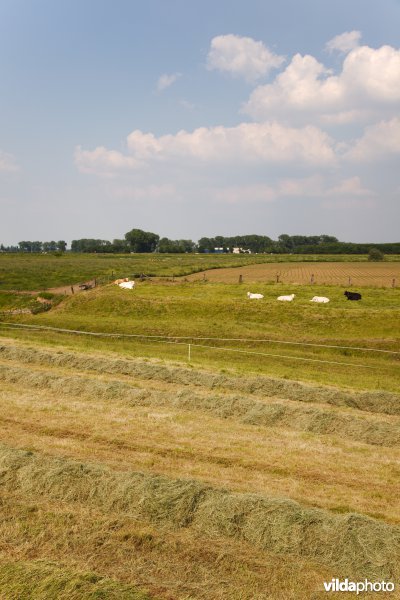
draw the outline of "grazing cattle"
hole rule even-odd
[[[124,281],[119,284],[118,284],[120,288],[125,289],[133,289],[135,285],[135,283],[136,282],[127,280],[125,281]]]
[[[322,303],[328,303],[330,301],[329,298],[325,297],[321,297],[315,296],[311,299],[311,302]]]
[[[262,294],[254,293],[247,292],[247,297],[250,299],[261,299],[265,297]]]
[[[296,294],[290,294],[292,295],[280,296],[276,299],[279,301],[285,301],[290,302],[294,299],[295,295]]]
[[[358,301],[356,300],[361,300],[362,297],[360,293],[354,292],[345,291],[344,294],[347,298],[349,300]]]

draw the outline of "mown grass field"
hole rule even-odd
[[[1,412],[0,420],[2,499],[0,566],[0,588],[6,597],[74,598],[140,597],[161,598],[304,599],[324,597],[322,582],[337,577],[397,580],[400,560],[399,485],[400,406],[398,396],[335,392],[332,388],[304,386],[272,379],[240,377],[174,366],[163,362],[123,359],[105,355],[34,346],[3,337],[0,348]],[[80,581],[80,594],[68,595]],[[25,588],[25,597],[14,592]],[[116,593],[101,592],[108,587]]]
[[[108,285],[67,297],[49,311],[38,314],[3,315],[0,326],[0,472],[2,509],[0,519],[0,599],[116,598],[142,600],[319,600],[326,597],[322,584],[333,578],[399,582],[400,576],[400,289],[364,285],[360,302],[347,302],[342,285],[270,283],[255,279],[251,289],[245,284],[212,281],[208,274],[205,280],[143,281],[131,291]],[[90,336],[44,329],[18,329],[25,325],[158,338]],[[330,297],[328,306],[309,303],[313,294]],[[245,295],[248,290],[265,294],[262,301],[249,301]],[[296,293],[293,303],[277,303],[277,295]],[[331,598],[352,598],[352,594],[330,593]],[[387,597],[400,597],[400,589]],[[377,594],[359,595],[372,600]]]
[[[248,285],[255,283],[276,282],[290,284],[338,285],[348,287],[356,286],[361,287],[400,287],[400,262],[386,262],[382,263],[366,262],[310,262],[301,263],[289,262],[258,264],[236,268],[225,268],[206,272],[203,276],[210,282],[229,283],[237,283],[241,275],[242,281]],[[189,281],[201,280],[200,274],[188,276]]]

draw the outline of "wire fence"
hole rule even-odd
[[[282,359],[295,362],[299,361],[307,363],[313,363],[365,369],[382,369],[382,366],[394,366],[392,365],[373,365],[360,362],[351,362],[293,355],[228,347],[224,345],[215,345],[200,343],[205,341],[214,342],[227,342],[259,344],[281,344],[307,348],[311,347],[321,349],[348,351],[356,353],[378,353],[396,358],[400,355],[400,351],[377,348],[349,346],[282,340],[269,339],[239,338],[200,337],[192,336],[178,336],[135,334],[101,332],[70,329],[48,326],[23,324],[8,322],[1,322],[0,325],[2,330],[22,330],[36,332],[51,332],[63,334],[68,334],[98,338],[104,338],[125,339],[140,342],[163,344],[170,344],[187,347],[187,361],[192,362],[194,349],[203,349],[229,353],[234,353],[251,357],[265,357]]]

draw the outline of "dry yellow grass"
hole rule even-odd
[[[185,411],[139,407],[130,408],[106,401],[96,400],[91,402],[83,398],[56,397],[45,392],[31,392],[27,389],[21,393],[21,386],[8,386],[0,393],[3,409],[0,419],[0,439],[16,447],[33,449],[59,456],[67,456],[85,461],[96,460],[118,470],[134,469],[160,473],[173,477],[196,478],[216,486],[222,485],[232,490],[260,492],[270,495],[289,497],[306,504],[336,511],[354,511],[399,523],[400,507],[398,477],[399,449],[379,448],[329,437],[323,441],[317,434],[304,434],[279,428],[266,429],[231,421],[219,420],[195,411]]]
[[[180,383],[178,373],[185,377],[185,370],[159,364],[143,374],[126,371],[126,360],[117,363],[124,374],[106,372],[107,358],[101,364],[102,373],[90,368],[90,355],[79,371],[79,354],[48,350],[29,363],[30,348],[19,354],[22,344],[2,358],[0,441],[8,446],[33,452],[34,456],[9,452],[2,468],[5,488],[2,498],[3,515],[0,521],[0,559],[11,556],[24,572],[31,572],[33,560],[57,560],[68,573],[92,571],[120,583],[138,585],[156,598],[180,600],[201,599],[224,600],[316,600],[323,597],[322,582],[352,573],[391,573],[391,535],[395,549],[400,532],[399,447],[394,437],[392,447],[361,442],[344,435],[305,431],[291,423],[299,413],[303,424],[308,407],[342,418],[388,426],[392,432],[399,428],[399,417],[326,404],[332,396],[317,391],[312,405],[284,397],[285,387],[280,387],[280,396],[270,397],[260,388],[239,397],[229,385],[229,377],[219,379],[217,394],[205,384],[207,373]],[[159,503],[159,491],[173,486],[179,477],[193,482],[178,484],[196,489],[202,498],[194,520],[177,529],[173,511]],[[281,408],[291,410],[278,426],[244,422],[237,399],[267,407],[279,400]],[[128,513],[123,495],[130,481],[148,481],[142,513]],[[273,506],[287,526],[281,537],[265,538],[266,516]],[[339,531],[344,523],[344,552],[335,554],[335,548],[317,532],[326,530]],[[220,402],[220,414],[205,404],[207,397]],[[375,557],[370,565],[362,562],[363,552]],[[296,528],[304,517],[308,524],[300,533]],[[359,531],[360,541],[353,540],[351,531]],[[364,549],[351,554],[361,540]],[[109,495],[102,500],[102,485]],[[108,366],[117,368],[112,358]]]
[[[181,599],[218,600],[309,600],[323,598],[321,581],[330,580],[335,572],[311,561],[296,557],[286,558],[256,549],[246,542],[220,537],[209,538],[186,530],[170,530],[143,520],[138,521],[123,515],[90,510],[82,506],[77,510],[76,506],[22,497],[18,498],[4,497],[2,508],[1,527],[2,556],[8,551],[21,561],[51,560],[66,568],[91,570],[125,583],[134,582],[150,591],[152,597],[167,600]]]
[[[327,263],[315,262],[298,263],[289,262],[285,263],[273,263],[255,264],[243,267],[214,269],[206,271],[200,275],[194,274],[186,277],[190,281],[202,280],[205,276],[210,282],[237,283],[241,274],[244,283],[277,282],[277,276],[280,283],[293,284],[307,284],[312,282],[318,285],[326,285],[391,287],[394,278],[396,282],[396,286],[400,286],[400,262],[369,263],[333,262]]]

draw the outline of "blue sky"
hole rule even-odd
[[[276,237],[280,234],[329,234],[351,241],[399,241],[400,153],[400,2],[392,0],[309,1],[284,0],[276,4],[265,0],[202,2],[178,0],[117,1],[93,0],[1,0],[0,5],[0,243],[9,244],[28,239],[118,238],[134,226],[173,238],[256,233]]]

